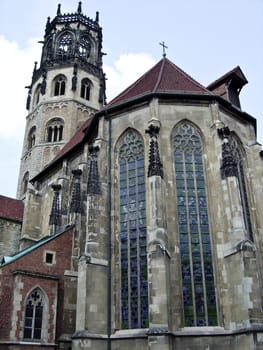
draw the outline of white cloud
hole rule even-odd
[[[25,86],[30,84],[34,65],[34,61],[40,57],[40,52],[41,48],[35,39],[31,39],[28,43],[27,47],[23,48],[19,47],[17,43],[13,41],[8,41],[5,37],[0,35],[0,77],[1,77],[0,92],[1,99],[0,110],[0,194],[13,197],[15,196],[20,159],[23,139],[25,122],[27,113],[25,108],[27,93]]]
[[[25,123],[26,111],[25,107],[27,92],[25,86],[31,83],[31,78],[34,65],[34,61],[40,57],[40,47],[36,39],[30,39],[26,48],[20,48],[16,42],[10,42],[4,37],[0,35],[0,50],[2,54],[0,56],[0,73],[2,84],[0,84],[0,94],[1,98],[0,111],[0,116],[1,120],[0,127],[0,140],[13,138],[16,136],[20,137]]]
[[[155,60],[149,55],[145,53],[131,53],[127,54],[122,54],[114,64],[113,66],[104,65],[104,70],[106,74],[107,81],[106,84],[107,90],[106,90],[108,102],[118,94],[121,92],[136,80],[148,70],[155,64]]]

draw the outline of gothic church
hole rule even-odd
[[[0,196],[0,349],[15,350],[57,349],[72,350],[183,350],[248,350],[263,349],[262,275],[263,265],[263,234],[262,169],[263,153],[256,137],[256,120],[241,109],[239,93],[247,81],[239,65],[206,87],[199,83],[164,56],[156,65],[110,102],[106,103],[105,75],[103,71],[102,30],[97,12],[95,19],[85,16],[80,2],[75,13],[63,14],[59,4],[55,18],[46,22],[40,66],[35,65],[28,91],[26,124],[16,199]]]

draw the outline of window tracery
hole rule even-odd
[[[79,56],[84,59],[87,59],[89,57],[90,53],[90,47],[91,49],[90,41],[87,35],[85,35],[80,38],[79,47]]]
[[[239,143],[234,134],[229,132],[229,134],[225,135],[224,142],[222,146],[222,164],[221,169],[222,179],[231,176],[236,176],[238,180],[239,190],[242,209],[245,226],[249,239],[253,240],[252,227],[249,208],[249,203],[245,178],[244,169],[243,155],[241,147]]]
[[[39,288],[35,288],[29,295],[26,301],[25,309],[24,330],[24,339],[34,339],[36,340],[41,339],[42,328],[43,314],[43,310],[45,302],[45,300],[44,296],[42,292]]]
[[[126,329],[131,328],[144,328],[148,326],[148,288],[147,265],[146,240],[146,221],[145,198],[145,177],[144,154],[144,148],[142,139],[138,133],[130,129],[123,137],[121,146],[119,150],[120,202],[120,251],[121,273],[121,310],[122,328]]]
[[[64,123],[62,119],[58,118],[55,118],[48,122],[46,129],[46,142],[58,142],[62,140],[63,138],[63,133]]]
[[[206,197],[206,185],[204,167],[202,153],[202,145],[201,138],[197,130],[193,126],[186,122],[184,122],[174,130],[173,136],[174,158],[174,163],[176,179],[177,206],[178,214],[178,226],[180,241],[181,267],[183,295],[184,317],[184,322],[185,326],[209,326],[217,324],[216,298],[215,293],[209,221],[207,200]]]
[[[36,133],[36,128],[34,125],[30,130],[29,134],[28,135],[28,150],[31,150],[34,145],[35,145]]]
[[[24,174],[23,179],[23,192],[24,194],[27,190],[29,179],[29,173],[28,171]]]
[[[81,98],[85,98],[83,99],[88,100],[90,99],[91,81],[89,79],[85,78],[81,81],[81,90],[80,94]]]
[[[56,77],[54,81],[54,96],[60,96],[65,94],[66,82],[66,77],[62,75],[60,75]]]
[[[68,59],[68,58],[72,57],[73,53],[73,39],[72,34],[67,32],[68,33],[65,33],[59,38],[58,43],[57,54],[57,58],[64,60]]]

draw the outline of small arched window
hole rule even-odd
[[[48,122],[46,129],[46,142],[58,142],[62,140],[63,138],[63,131],[64,123],[62,119],[58,118],[55,118]]]
[[[60,37],[58,41],[57,54],[57,58],[64,60],[65,60],[73,55],[73,39],[72,34],[68,33],[65,33]]]
[[[56,77],[54,81],[54,96],[60,96],[65,94],[66,82],[66,77],[64,75],[60,75]]]
[[[35,91],[34,98],[34,103],[33,103],[35,107],[39,102],[40,98],[40,94],[41,84],[39,84],[36,89]]]
[[[81,81],[81,90],[80,94],[81,98],[86,99],[84,100],[89,100],[90,98],[91,87],[91,83],[89,79],[86,78]]]
[[[23,192],[24,194],[27,190],[29,179],[29,173],[28,171],[24,174],[23,179]]]
[[[29,134],[28,135],[28,150],[32,149],[32,148],[35,144],[35,140],[36,128],[34,125],[30,130]]]
[[[49,40],[46,45],[45,48],[46,59],[47,61],[51,61],[53,57],[53,53],[52,46],[53,44],[52,39],[49,39]]]
[[[24,339],[37,340],[42,338],[43,311],[45,303],[45,298],[43,292],[39,288],[35,288],[29,295],[26,301],[25,309],[24,328]]]

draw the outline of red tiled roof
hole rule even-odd
[[[212,94],[207,89],[196,81],[186,73],[166,58],[164,58],[160,61],[140,78],[129,87],[112,100],[107,106],[111,106],[142,95],[147,93],[166,92],[182,92],[206,94]]]
[[[22,222],[24,205],[22,200],[12,199],[14,198],[7,197],[0,195],[0,217],[3,218],[12,220],[20,222]]]
[[[228,81],[232,78],[233,80],[233,78],[239,81],[240,87],[242,87],[246,84],[248,83],[248,82],[244,74],[239,66],[237,66],[225,74],[208,85],[207,88],[208,90],[212,90],[216,87],[222,84],[227,81]]]

